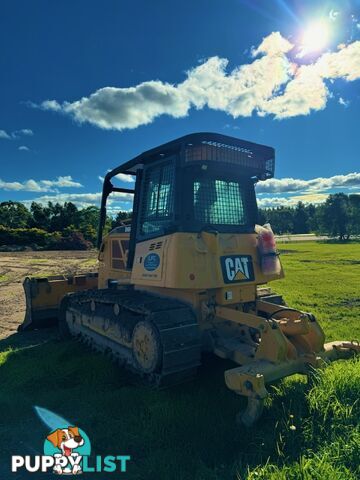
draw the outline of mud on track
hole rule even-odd
[[[57,251],[35,252],[0,252],[0,339],[7,337],[16,331],[17,327],[23,320],[25,309],[25,299],[22,286],[22,283],[25,277],[30,276],[42,277],[52,275],[71,274],[88,272],[97,270],[97,251]]]

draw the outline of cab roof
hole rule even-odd
[[[263,173],[266,179],[274,176],[274,164],[275,152],[274,148],[243,140],[233,137],[215,133],[202,132],[186,135],[146,151],[110,171],[106,176],[109,179],[120,173],[131,175],[136,175],[137,171],[142,169],[147,165],[160,159],[186,150],[186,149],[202,145],[208,145],[213,147],[231,150],[237,152],[241,152],[242,155],[246,154],[249,159],[247,163],[253,162],[253,168],[249,166],[254,172]]]

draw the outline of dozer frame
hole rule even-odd
[[[254,185],[274,176],[275,153],[273,148],[217,134],[199,133],[183,137],[146,152],[109,172],[104,181],[98,234],[99,264],[98,275],[87,275],[69,278],[26,279],[24,283],[27,303],[27,313],[22,330],[49,325],[51,321],[59,320],[61,334],[77,336],[100,350],[110,352],[116,360],[148,381],[159,385],[177,383],[193,377],[201,360],[201,351],[207,351],[234,362],[235,367],[225,371],[225,384],[237,394],[247,397],[249,405],[239,418],[246,426],[252,425],[261,415],[268,384],[295,373],[307,374],[330,361],[360,353],[359,343],[345,341],[326,343],[324,334],[314,315],[287,306],[282,298],[265,285],[284,276],[270,226],[257,226],[257,207]],[[131,226],[118,227],[103,237],[107,199],[112,192],[122,195],[134,194]],[[118,174],[132,175],[136,177],[134,190],[115,186],[113,182]]]

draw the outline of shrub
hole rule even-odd
[[[43,247],[47,245],[51,239],[52,234],[40,229],[36,228],[32,228],[28,229],[24,228],[10,228],[0,225],[0,245],[38,245]]]
[[[0,225],[0,246],[29,246],[35,249],[64,250],[86,250],[93,247],[92,243],[84,238],[83,234],[80,232],[67,229],[63,235],[59,232],[53,232],[49,233],[44,230],[36,228],[10,228]]]
[[[59,250],[87,250],[92,248],[93,246],[91,242],[85,239],[82,233],[77,231],[69,232],[66,236],[63,236],[56,242],[51,246],[52,249]]]

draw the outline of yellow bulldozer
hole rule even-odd
[[[237,418],[248,427],[260,417],[267,394],[267,384],[296,373],[309,375],[312,370],[336,359],[345,358],[360,352],[357,342],[338,342],[324,343],[324,333],[313,314],[287,306],[282,297],[271,291],[267,283],[284,277],[271,226],[257,226],[256,183],[274,177],[275,153],[273,148],[214,133],[194,133],[150,150],[110,171],[104,179],[98,235],[99,261],[98,273],[69,277],[27,278],[24,282],[26,298],[26,317],[19,330],[35,329],[58,323],[61,335],[77,337],[102,351],[110,353],[115,360],[150,384],[169,385],[192,379],[201,362],[201,353],[206,351],[233,362],[234,367],[225,371],[225,382],[230,389],[248,399],[246,408]],[[131,224],[118,227],[103,237],[107,199],[112,192],[133,194],[133,213]],[[119,174],[135,176],[134,190],[114,186],[111,180]]]

